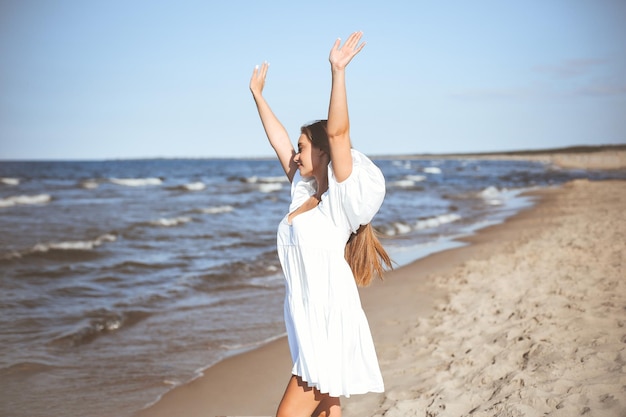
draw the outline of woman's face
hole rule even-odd
[[[301,176],[304,177],[318,176],[321,172],[326,172],[329,159],[325,152],[318,148],[314,147],[312,143],[309,139],[306,134],[302,133],[298,141],[298,152],[294,157],[294,161],[298,166]]]

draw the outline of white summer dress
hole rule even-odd
[[[278,227],[277,240],[278,253],[285,277],[286,293],[284,308],[284,316],[293,363],[292,374],[300,376],[308,385],[334,397],[385,391],[369,326],[363,310],[353,274],[344,257],[344,251],[347,240],[361,225],[370,222],[382,204],[385,193],[384,177],[378,167],[363,154],[352,149],[353,167],[351,174],[345,181],[338,183],[333,175],[332,164],[328,169],[329,185],[318,206],[292,218],[292,224],[288,224],[288,213]],[[288,212],[294,211],[317,191],[314,178],[304,178],[296,171],[291,188],[292,201]]]

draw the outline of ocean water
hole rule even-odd
[[[283,280],[275,250],[275,231],[289,204],[289,185],[276,160],[157,159],[147,160],[40,162],[0,161],[0,405],[0,415],[14,417],[59,416],[128,417],[175,386],[190,381],[208,367],[227,356],[249,349],[285,334],[282,320]],[[609,173],[554,169],[539,163],[520,161],[440,160],[390,158],[376,160],[387,180],[387,197],[373,225],[384,236],[383,243],[399,265],[456,244],[454,238],[501,221],[533,203],[521,194],[526,190],[556,185],[575,178],[626,178],[625,171]]]

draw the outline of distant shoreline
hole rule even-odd
[[[588,169],[615,170],[626,169],[626,145],[575,146],[571,147],[537,150],[522,150],[516,151],[457,154],[415,154],[403,156],[372,156],[373,159],[465,159],[502,160],[518,160],[535,161],[553,165],[560,168],[573,169]]]
[[[605,152],[626,154],[626,144],[618,144],[616,145],[587,145],[531,150],[498,151],[457,153],[417,153],[395,154],[367,154],[373,159],[391,160],[396,159],[465,159],[469,158],[480,159],[524,159],[531,160],[556,154],[585,154]],[[155,160],[272,160],[276,157],[268,154],[268,156],[192,156],[186,157],[182,156],[170,157],[157,156],[145,157],[94,158],[78,159],[44,159],[40,158],[26,159],[0,159],[0,163],[7,162],[95,162],[122,161]]]
[[[372,158],[383,159],[387,159],[399,157],[404,158],[408,157],[417,159],[440,158],[452,159],[472,157],[479,157],[514,156],[537,156],[566,153],[569,154],[592,153],[611,151],[626,151],[626,144],[620,144],[616,145],[573,146],[569,147],[528,150],[500,151],[461,153],[423,153],[400,155],[373,155]]]

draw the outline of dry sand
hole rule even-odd
[[[541,203],[500,225],[484,229],[468,240],[468,246],[435,254],[390,273],[384,283],[377,283],[362,291],[362,300],[371,325],[386,385],[386,393],[357,396],[342,400],[344,417],[395,416],[595,416],[626,417],[626,181],[589,182],[581,179],[560,188],[538,191]],[[282,338],[264,347],[227,360],[207,370],[204,376],[165,395],[157,404],[139,413],[137,417],[252,416],[273,416],[289,376],[290,362],[286,340]]]
[[[503,225],[486,230],[474,239],[472,258],[428,279],[450,295],[429,317],[413,317],[406,307],[398,308],[397,323],[405,329],[397,340],[384,339],[377,341],[386,384],[386,392],[363,401],[344,400],[345,416],[579,416],[626,416],[626,182],[613,181],[593,183],[582,180],[568,184],[563,189],[542,191],[543,203]]]
[[[599,169],[623,169],[626,165],[626,151],[616,151],[601,151],[594,153],[558,153],[550,156],[548,162],[552,163],[563,168]]]

